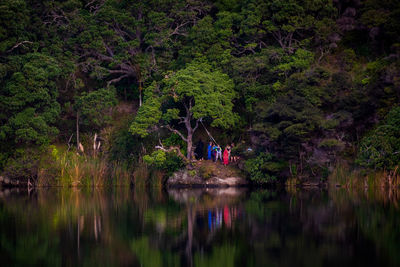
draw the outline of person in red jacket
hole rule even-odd
[[[223,156],[223,163],[224,165],[228,165],[230,153],[230,148],[231,147],[227,146],[224,151]]]

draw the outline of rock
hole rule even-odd
[[[230,176],[226,177],[223,172],[219,176],[213,175],[207,179],[202,178],[199,174],[199,170],[195,168],[195,169],[191,170],[183,169],[176,172],[168,179],[167,184],[168,188],[175,187],[235,187],[244,186],[248,184],[247,180],[245,178],[238,176]]]

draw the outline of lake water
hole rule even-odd
[[[398,192],[379,190],[350,191],[343,189],[324,190],[320,189],[299,190],[295,189],[267,190],[234,189],[184,190],[175,190],[114,188],[109,190],[91,189],[47,189],[32,191],[0,191],[0,266],[30,265],[45,266],[256,266],[400,266],[400,213]]]

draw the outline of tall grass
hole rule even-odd
[[[148,188],[153,191],[161,192],[163,187],[163,184],[165,176],[165,171],[163,171],[155,169],[151,169],[148,165],[144,163],[140,163],[135,169],[133,176],[134,177],[133,182],[135,189],[142,190],[146,190],[144,189]]]
[[[51,160],[42,165],[38,175],[37,186],[52,186],[75,187],[79,186],[90,187],[98,187],[112,185],[129,185],[132,181],[132,172],[127,164],[116,162],[110,162],[104,157],[93,157],[68,151],[53,147],[51,153],[52,155]]]
[[[345,164],[338,164],[334,170],[328,178],[328,183],[332,186],[340,186],[348,188],[400,188],[400,175],[398,166],[393,170],[386,170],[380,171],[364,169],[362,170],[353,169],[349,166]]]
[[[148,180],[150,176],[150,171],[147,165],[148,164],[142,163],[135,168],[133,175],[133,183],[135,187],[135,188],[139,188],[144,189],[148,184]]]

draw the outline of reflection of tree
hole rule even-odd
[[[71,265],[76,265],[80,262],[103,263],[107,262],[111,263],[120,261],[119,256],[111,251],[97,255],[100,246],[109,247],[119,247],[124,241],[124,233],[119,233],[120,228],[116,227],[112,223],[115,218],[114,212],[129,204],[129,190],[125,192],[90,190],[69,189],[55,190],[44,190],[33,192],[30,197],[12,196],[2,201],[7,205],[0,204],[0,226],[1,243],[0,254],[8,249],[7,256],[14,265],[25,264],[57,266],[66,261]],[[6,213],[8,217],[7,221],[1,220]],[[132,258],[132,254],[124,260]],[[124,229],[129,227],[120,227]]]
[[[291,266],[295,265],[306,266],[322,266],[329,262],[332,266],[349,265],[356,265],[360,266],[367,265],[380,266],[386,260],[375,251],[375,244],[386,244],[381,247],[382,251],[392,251],[388,255],[395,255],[395,249],[387,249],[392,246],[396,247],[399,235],[390,242],[390,238],[386,239],[382,224],[371,225],[372,218],[379,218],[378,220],[389,221],[386,225],[393,237],[397,232],[393,224],[394,214],[385,214],[384,209],[380,204],[377,208],[380,212],[374,212],[375,201],[379,202],[379,197],[375,198],[370,195],[363,200],[341,190],[328,191],[319,189],[306,190],[292,190],[289,194],[284,192],[277,194],[273,192],[258,191],[251,194],[249,199],[246,203],[246,210],[249,216],[250,228],[247,239],[251,241],[251,254],[248,254],[255,266]],[[359,216],[359,211],[365,211],[364,217]],[[363,219],[366,227],[365,232],[360,232],[363,228]],[[367,236],[374,236],[371,241]],[[360,206],[355,207],[354,203]],[[389,256],[393,260],[394,256]],[[399,262],[396,258],[395,263]]]
[[[351,210],[358,225],[358,229],[360,233],[365,236],[368,242],[373,242],[376,251],[384,256],[385,265],[400,266],[400,256],[398,252],[400,248],[400,233],[398,225],[400,220],[399,206],[400,198],[400,191],[381,187],[376,188],[356,188],[352,190],[343,189],[341,190],[331,190],[330,195],[334,202],[339,206],[346,206]]]
[[[193,210],[192,204],[188,204],[187,211],[187,236],[186,255],[188,263],[188,266],[193,266],[192,256],[193,236],[193,232],[194,224],[195,214]]]
[[[180,213],[174,218],[177,219],[186,216],[187,220],[186,230],[184,234],[177,237],[174,241],[176,245],[184,243],[185,250],[186,264],[188,266],[193,266],[194,262],[196,267],[199,264],[205,264],[209,261],[205,255],[201,255],[198,253],[208,246],[211,247],[215,246],[214,241],[216,229],[201,231],[196,224],[196,218],[201,217],[206,218],[209,211],[219,210],[228,209],[228,206],[235,205],[240,201],[246,191],[245,189],[231,188],[228,189],[207,189],[206,191],[202,189],[178,190],[169,190],[169,195],[176,201],[185,205],[186,209],[184,213]],[[219,251],[217,248],[216,254],[211,256],[210,262],[215,262],[214,258],[216,259],[222,256],[227,257],[224,259],[218,261],[224,263],[234,262],[235,254],[233,250],[229,255],[218,255]],[[230,226],[232,222],[230,218],[228,222],[224,222]],[[220,266],[234,266],[229,264]],[[222,247],[221,251],[225,251]],[[204,227],[203,228],[208,229],[208,227]]]
[[[237,248],[235,245],[223,244],[220,246],[215,246],[212,251],[211,255],[207,257],[198,253],[195,255],[194,260],[195,266],[202,267],[216,266],[221,267],[228,267],[235,266],[235,259],[237,256]]]
[[[161,191],[147,188],[136,188],[133,192],[126,188],[108,190],[87,190],[71,189],[34,191],[30,194],[0,196],[0,258],[2,266],[31,264],[36,265],[102,265],[183,266],[264,266],[323,265],[328,261],[334,265],[365,265],[387,263],[398,267],[400,260],[396,252],[399,248],[400,233],[397,228],[400,214],[392,201],[398,202],[397,193],[335,190],[330,191],[316,190],[283,192],[260,190],[247,193],[233,190],[189,190],[169,192],[169,197],[159,195]],[[209,227],[208,218],[210,212],[217,216],[223,222],[217,227]]]
[[[71,265],[83,263],[90,265],[101,264],[112,264],[118,262],[138,263],[151,266],[165,265],[170,266],[177,266],[181,258],[185,258],[185,265],[202,264],[209,262],[216,262],[219,253],[226,251],[226,246],[215,243],[218,238],[218,233],[225,229],[216,229],[211,233],[207,227],[199,228],[195,218],[204,217],[208,210],[221,209],[227,205],[233,205],[241,200],[243,193],[233,194],[232,190],[224,191],[211,190],[208,194],[203,191],[199,194],[187,194],[185,199],[177,200],[180,205],[161,197],[154,197],[146,190],[131,192],[110,191],[112,192],[69,190],[54,192],[39,191],[33,199],[28,199],[29,207],[35,207],[35,213],[30,214],[31,225],[43,225],[47,232],[43,234],[43,238],[58,238],[60,243],[54,244],[54,253],[61,259],[67,259]],[[8,207],[14,217],[28,219],[22,211],[23,201],[17,198],[17,201],[12,201]],[[233,262],[237,254],[230,254],[222,262],[228,263]],[[28,221],[24,221],[20,227],[27,227]],[[209,251],[205,254],[199,254],[201,251]]]

